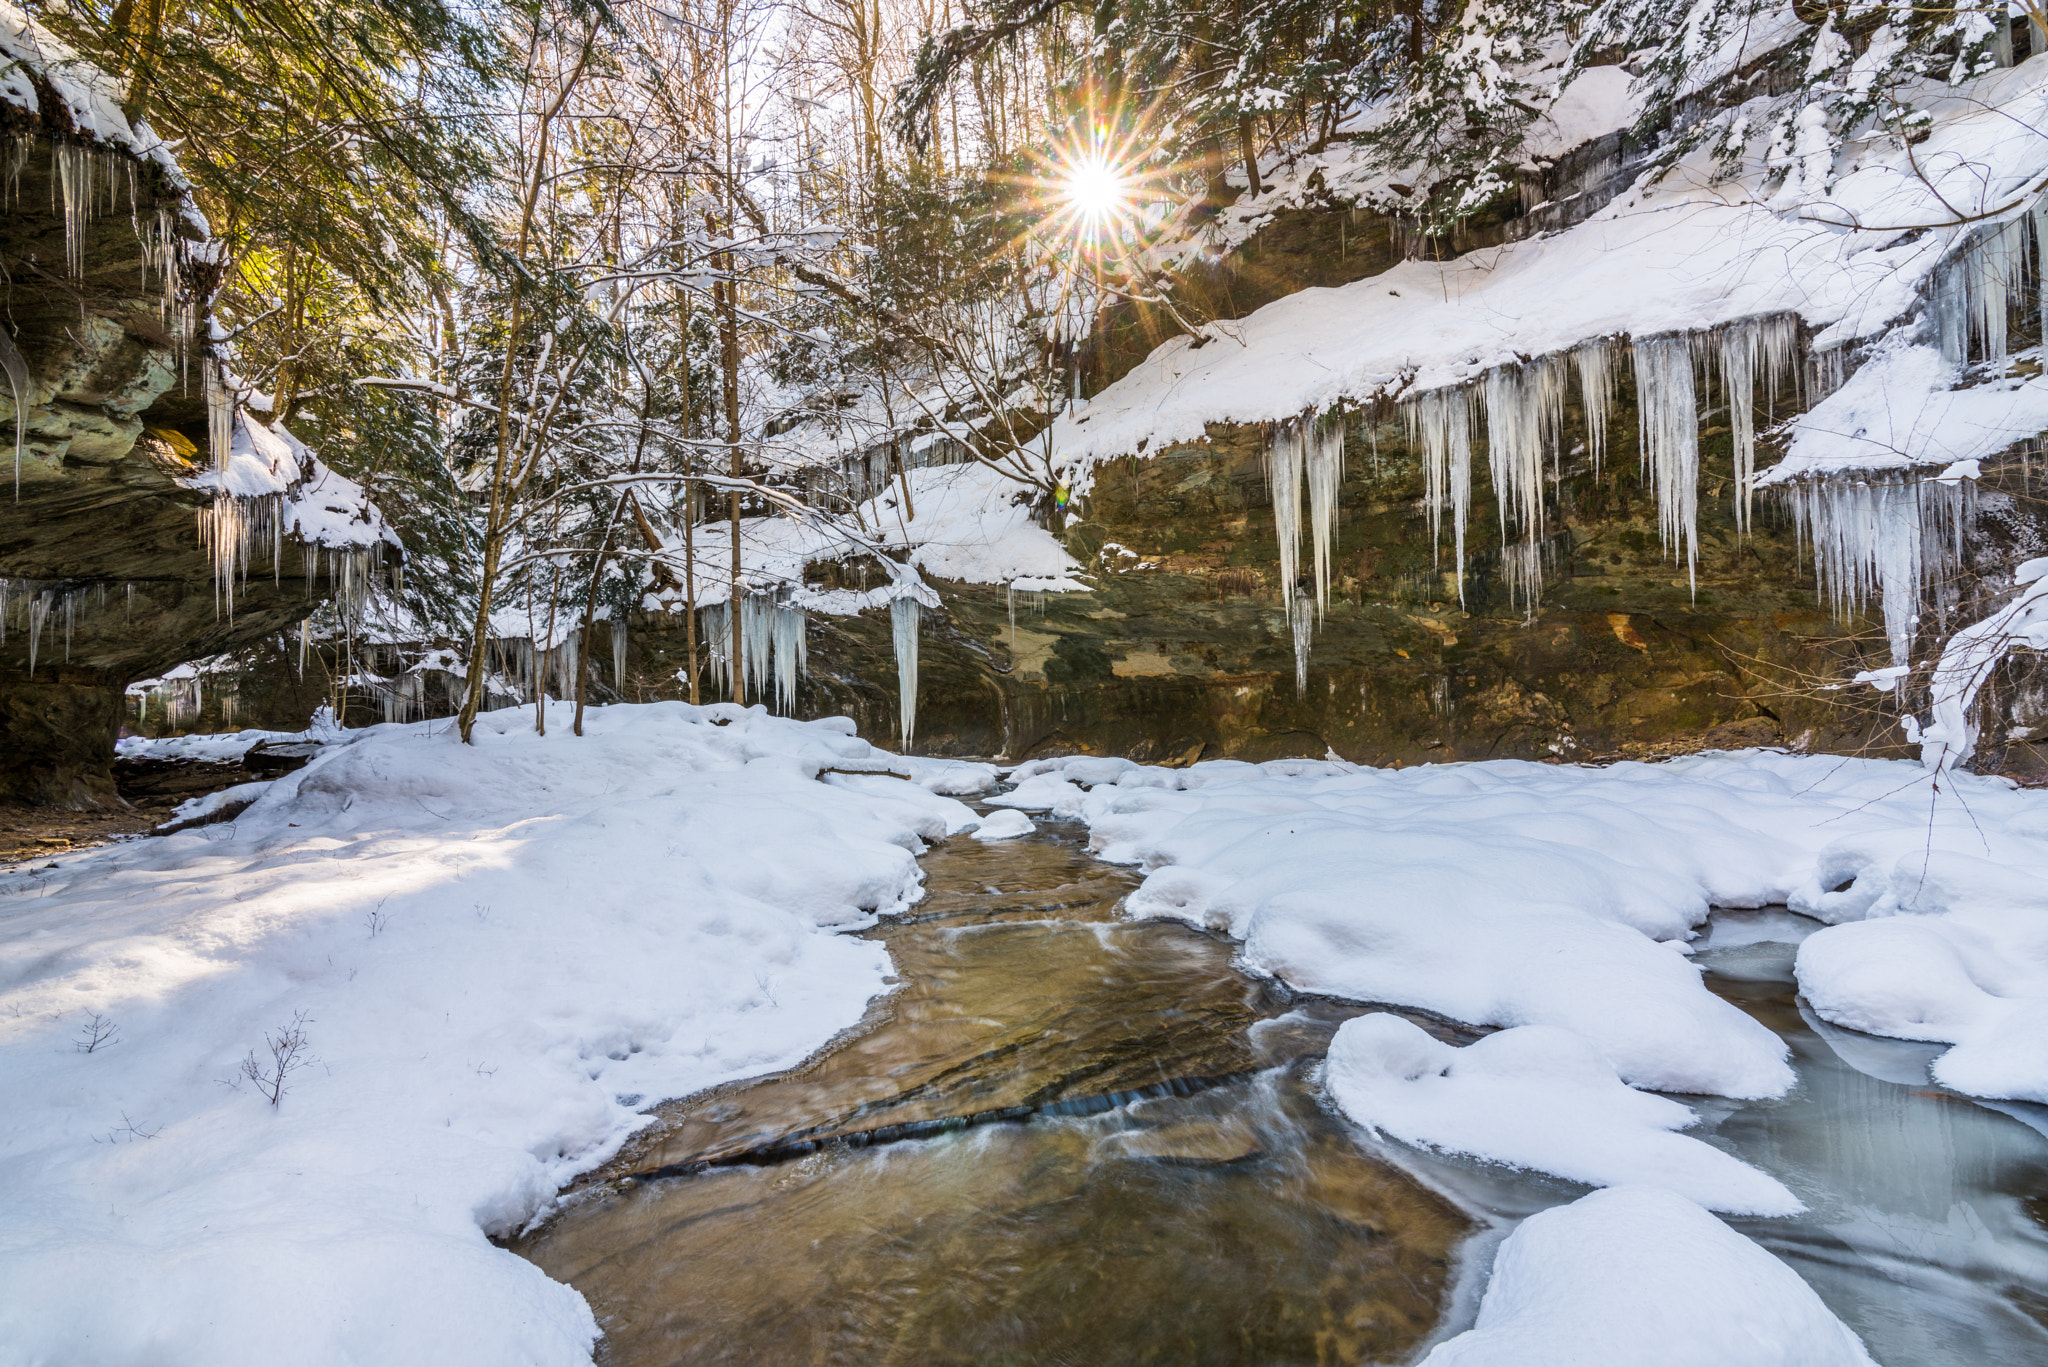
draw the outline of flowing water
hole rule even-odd
[[[1053,826],[1028,839],[989,845],[956,838],[926,856],[928,898],[868,933],[887,942],[902,981],[859,1026],[795,1071],[670,1102],[636,1144],[581,1187],[556,1217],[514,1247],[588,1296],[605,1330],[605,1364],[1316,1364],[1401,1362],[1468,1322],[1492,1248],[1518,1218],[1584,1192],[1568,1183],[1378,1144],[1317,1104],[1314,1067],[1336,1025],[1367,1007],[1300,999],[1232,969],[1232,945],[1175,923],[1120,921],[1115,906],[1137,877],[1090,858]],[[1928,1048],[1846,1036],[1801,1017],[1790,980],[1792,945],[1811,924],[1783,914],[1723,913],[1702,953],[1711,986],[1789,1039],[1803,1085],[1778,1103],[1702,1105],[1705,1135],[1784,1178],[1814,1209],[1800,1220],[1743,1222],[1742,1229],[1797,1266],[1889,1367],[2048,1362],[2048,1108],[1986,1109],[1927,1084]],[[1470,1042],[1461,1027],[1410,1014],[1442,1039]]]

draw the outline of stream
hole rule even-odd
[[[1073,826],[1045,823],[1033,837],[990,844],[955,837],[925,855],[926,900],[864,933],[887,943],[901,981],[860,1023],[794,1071],[702,1092],[655,1109],[656,1122],[513,1248],[588,1297],[606,1334],[598,1358],[610,1367],[668,1364],[1321,1364],[1402,1362],[1470,1323],[1494,1248],[1521,1217],[1584,1194],[1576,1184],[1377,1142],[1319,1104],[1314,1075],[1335,1026],[1369,1006],[1301,998],[1232,968],[1233,944],[1178,923],[1121,921],[1115,908],[1138,874],[1088,857]],[[1772,912],[1717,912],[1700,954],[1710,987],[1788,1040],[1801,1084],[1788,1098],[1756,1104],[1684,1097],[1704,1118],[1694,1132],[1779,1176],[1812,1208],[1800,1218],[1735,1224],[1794,1265],[1887,1367],[1971,1367],[2048,1362],[2048,1107],[1970,1102],[1926,1080],[1935,1047],[1853,1036],[1813,1019],[1797,1004],[1791,957],[1813,921]],[[1440,1039],[1468,1044],[1473,1030],[1403,1010]]]

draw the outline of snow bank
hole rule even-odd
[[[1795,1215],[1805,1206],[1774,1178],[1698,1140],[1670,1132],[1696,1124],[1698,1115],[1675,1101],[1634,1090],[1621,1082],[1610,1065],[1576,1034],[1550,1027],[1518,1027],[1488,1035],[1462,1050],[1443,1043],[1401,1017],[1377,1012],[1345,1022],[1330,1044],[1324,1081],[1332,1098],[1353,1121],[1403,1141],[1601,1186],[1640,1182],[1665,1187],[1711,1209],[1753,1215]]]
[[[857,1019],[890,970],[881,945],[827,933],[918,897],[920,842],[973,822],[970,809],[899,778],[818,775],[841,765],[884,767],[892,760],[832,723],[800,724],[751,710],[666,704],[591,709],[579,740],[563,706],[541,739],[524,709],[485,714],[468,748],[439,723],[377,727],[280,780],[235,823],[119,846],[0,884],[0,1067],[9,1081],[0,1119],[0,1175],[11,1204],[0,1234],[0,1340],[10,1361],[98,1364],[586,1363],[596,1327],[581,1297],[485,1238],[518,1229],[572,1176],[612,1154],[650,1101],[793,1063]],[[252,1053],[260,1074],[295,1021],[303,1024],[303,1060],[275,1109],[239,1070]],[[116,1034],[87,1053],[95,1015]]]
[[[920,469],[909,472],[915,517],[907,520],[902,515],[900,492],[891,490],[870,501],[863,512],[890,543],[909,547],[912,563],[933,576],[973,583],[1001,583],[1024,578],[1042,590],[1055,584],[1069,592],[1086,587],[1070,578],[1082,568],[1050,533],[1031,519],[1029,488],[980,463],[969,463]]]
[[[1130,915],[1175,917],[1240,938],[1244,965],[1307,992],[1413,1007],[1479,1025],[1556,1027],[1576,1033],[1630,1086],[1741,1097],[1776,1096],[1792,1083],[1781,1042],[1744,1013],[1708,992],[1683,949],[1711,906],[1756,907],[1779,904],[1838,926],[1810,937],[1798,959],[1802,989],[1824,1019],[1876,1033],[1957,1043],[1935,1070],[1944,1083],[1978,1095],[2048,1100],[2048,1052],[2025,1044],[2048,1010],[2048,798],[1997,779],[1928,770],[1912,763],[1748,751],[1594,769],[1507,761],[1377,771],[1335,762],[1205,763],[1175,771],[1087,757],[1038,761],[1017,768],[1018,789],[992,801],[1086,820],[1100,855],[1150,870],[1125,905]]]
[[[1500,1247],[1474,1329],[1438,1345],[1422,1367],[1760,1367],[1874,1367],[1859,1339],[1790,1268],[1683,1197],[1652,1188],[1618,1186],[1527,1218]]]

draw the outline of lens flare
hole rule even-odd
[[[1124,176],[1104,158],[1091,156],[1072,166],[1066,176],[1063,191],[1068,204],[1078,219],[1090,227],[1099,227],[1119,215],[1127,205],[1129,189]]]

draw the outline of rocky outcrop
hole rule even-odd
[[[0,418],[0,801],[80,807],[119,801],[108,772],[126,684],[187,660],[243,647],[303,617],[330,588],[333,556],[367,557],[388,535],[360,493],[288,438],[235,409],[205,310],[215,285],[214,245],[175,168],[147,128],[130,128],[114,106],[104,80],[38,30],[0,19],[0,114],[7,191],[0,215],[0,264],[7,282]]]

